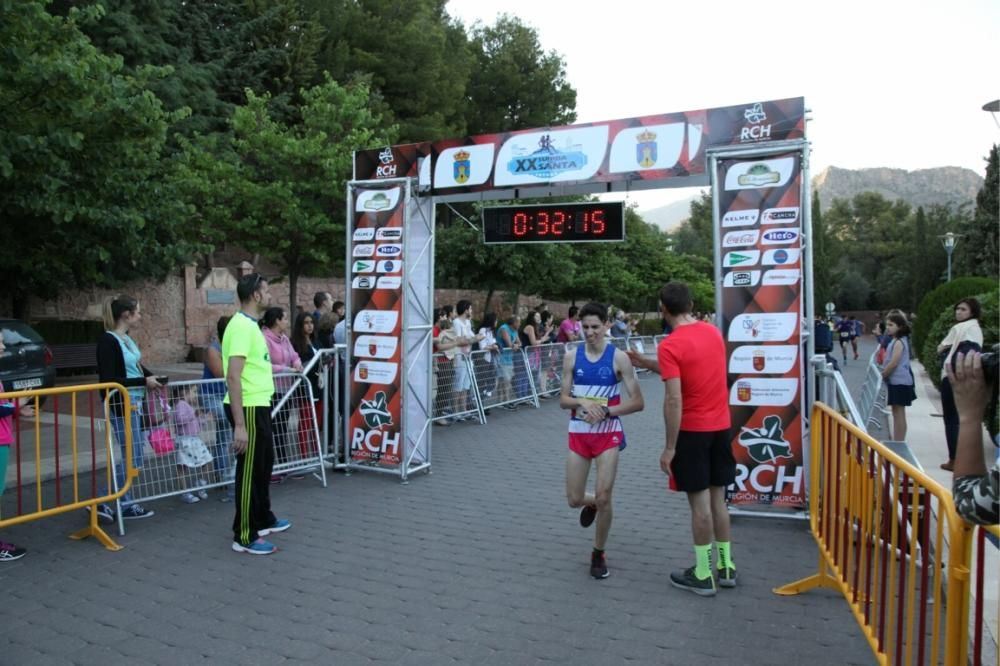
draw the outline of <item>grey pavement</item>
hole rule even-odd
[[[739,587],[707,600],[669,586],[669,572],[693,563],[688,510],[684,496],[668,492],[657,462],[662,440],[662,383],[649,375],[640,382],[646,401],[646,411],[624,419],[629,445],[622,455],[614,501],[616,515],[607,549],[611,578],[598,582],[587,575],[593,529],[583,530],[564,500],[565,415],[551,399],[539,409],[495,410],[488,425],[461,424],[434,429],[432,474],[417,474],[408,485],[373,473],[333,474],[326,490],[311,478],[271,487],[275,510],[295,523],[290,531],[272,537],[281,550],[268,558],[242,555],[230,551],[232,506],[214,500],[186,506],[175,499],[153,502],[154,518],[129,522],[123,550],[109,553],[94,541],[73,542],[65,535],[83,525],[83,515],[60,516],[7,530],[2,537],[30,548],[25,559],[0,566],[0,585],[5,591],[0,630],[0,666],[59,664],[469,664],[873,664],[875,659],[841,595],[821,589],[796,597],[778,597],[771,589],[817,571],[817,549],[804,521],[739,517],[734,518],[734,558],[740,572]]]

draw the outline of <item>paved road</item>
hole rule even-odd
[[[734,520],[734,556],[740,571],[740,586],[707,600],[670,587],[668,573],[692,562],[687,505],[682,496],[667,493],[657,468],[662,384],[651,376],[641,381],[648,409],[625,420],[630,443],[623,455],[615,497],[616,516],[608,549],[611,578],[597,582],[588,576],[591,530],[582,530],[564,501],[565,416],[550,399],[541,408],[495,413],[488,426],[465,424],[435,429],[433,474],[416,476],[408,486],[375,474],[333,475],[326,490],[313,480],[291,481],[274,488],[274,508],[294,522],[293,529],[274,538],[282,550],[273,556],[254,558],[229,551],[232,505],[211,501],[189,506],[170,499],[155,503],[156,517],[131,523],[120,553],[65,539],[65,534],[81,525],[81,518],[64,516],[9,530],[4,536],[31,549],[27,558],[0,566],[0,584],[5,592],[0,629],[0,665],[87,664],[275,664],[279,663],[500,664],[874,664],[874,658],[841,596],[821,589],[799,597],[777,597],[771,589],[815,571],[817,550],[804,522],[742,518]]]

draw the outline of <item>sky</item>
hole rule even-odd
[[[853,169],[883,167],[911,170],[958,165],[985,175],[985,158],[994,143],[1000,143],[1000,116],[981,110],[985,103],[1000,98],[1000,0],[875,0],[828,3],[776,0],[760,3],[730,0],[617,0],[613,3],[560,0],[448,0],[447,12],[470,27],[476,21],[492,25],[500,13],[511,14],[537,30],[543,50],[558,52],[564,59],[568,81],[577,90],[577,122],[582,123],[804,96],[813,175],[829,166]],[[690,196],[698,191],[688,188],[632,193],[628,199],[644,210]]]

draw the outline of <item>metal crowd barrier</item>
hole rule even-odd
[[[455,421],[474,420],[482,424],[486,422],[473,359],[474,352],[468,356],[458,352],[450,359],[442,352],[433,354],[432,362],[433,366],[432,397],[433,411],[431,421],[440,424],[448,424]],[[466,387],[459,391],[460,381]]]
[[[836,411],[847,418],[867,434],[867,421],[863,417],[848,388],[842,374],[826,361],[825,355],[815,355],[812,360],[815,371],[817,386],[816,396],[818,401],[830,406]]]
[[[208,491],[217,488],[222,490],[221,501],[232,497],[236,461],[232,449],[232,428],[226,416],[223,401],[226,390],[224,379],[174,381],[162,389],[146,390],[142,405],[132,405],[138,416],[139,432],[134,434],[135,445],[133,462],[138,474],[127,495],[115,499],[119,535],[125,535],[122,507],[130,504],[175,497],[190,505],[210,498]],[[275,455],[273,471],[276,481],[287,475],[312,473],[326,486],[324,461],[312,387],[304,373],[275,374],[275,394],[271,408],[272,430]],[[120,459],[120,454],[112,447],[112,463]],[[117,491],[117,479],[112,479],[113,485]]]
[[[123,437],[120,443],[112,433],[112,425],[107,406],[107,391],[125,391],[120,384],[103,383],[86,385],[0,393],[0,401],[28,399],[27,405],[34,409],[34,416],[13,415],[13,442],[10,447],[5,490],[2,499],[0,529],[82,509],[89,509],[87,526],[69,535],[77,540],[92,536],[111,551],[122,549],[98,524],[98,505],[113,502],[129,490],[137,473],[133,463],[133,435],[130,419],[118,421]],[[118,489],[110,462],[120,448],[124,453],[123,484]],[[131,410],[131,398],[126,391],[122,396],[124,412]]]
[[[547,397],[560,393],[562,381],[562,367],[566,351],[566,345],[562,343],[549,343],[540,345],[529,346],[524,349],[525,355],[529,362],[529,367],[534,367],[533,377],[537,395],[541,398]]]
[[[779,595],[795,595],[820,586],[842,592],[880,664],[913,664],[942,663],[950,666],[982,662],[982,620],[974,630],[970,656],[970,560],[973,529],[958,517],[949,491],[828,406],[817,401],[811,414],[810,525],[819,549],[819,572],[774,590]],[[979,566],[978,578],[984,577],[984,567]]]
[[[876,361],[877,352],[870,356],[866,369],[866,374],[858,402],[858,409],[860,417],[863,421],[866,432],[868,425],[873,425],[877,428],[881,428],[881,422],[875,414],[877,409],[887,415],[889,414],[883,404],[879,406],[879,399],[883,391],[883,380],[880,367]]]

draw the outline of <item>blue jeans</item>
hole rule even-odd
[[[125,420],[121,414],[111,416],[111,425],[120,448],[118,457],[115,464],[115,475],[119,490],[125,485],[125,466],[124,462],[126,454],[125,439]],[[143,467],[145,438],[146,434],[142,429],[141,422],[141,412],[134,408],[131,412],[131,418],[133,465],[138,471]],[[131,493],[126,493],[121,499],[123,505],[132,504]],[[102,489],[102,494],[107,491]]]
[[[214,468],[220,481],[229,481],[234,471],[231,450],[232,446],[233,432],[226,415],[223,400],[223,394],[211,394],[202,397],[203,408],[212,414],[215,425],[215,443],[212,449]]]

